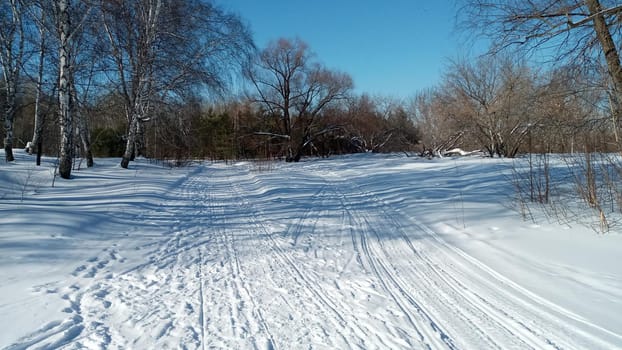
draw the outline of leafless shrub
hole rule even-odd
[[[530,205],[532,197],[528,194],[532,193],[531,182],[527,180],[524,171],[522,171],[517,163],[518,159],[515,159],[511,170],[511,176],[510,180],[514,189],[514,197],[513,199],[517,206],[517,209],[523,219],[535,222],[535,219],[531,210]],[[530,172],[527,174],[528,180],[532,177],[530,168]]]
[[[576,221],[587,224],[602,234],[608,232],[622,221],[622,207],[620,206],[622,194],[622,189],[619,184],[621,179],[622,169],[619,156],[606,153],[586,152],[577,156],[566,156],[565,160],[571,179],[575,197],[570,196],[566,202],[567,206],[574,202],[584,204],[570,210]]]
[[[524,219],[536,222],[537,217],[535,208],[548,219],[563,225],[570,226],[578,224],[590,227],[599,233],[606,233],[622,223],[622,187],[619,183],[622,179],[622,160],[619,155],[608,153],[585,152],[578,154],[559,155],[554,167],[551,161],[552,154],[535,154],[514,160],[510,180],[514,189],[514,207]]]

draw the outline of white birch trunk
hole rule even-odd
[[[151,85],[153,66],[153,46],[156,41],[160,28],[158,27],[160,14],[162,6],[162,0],[150,0],[145,3],[146,8],[139,20],[139,30],[142,34],[135,38],[136,51],[129,50],[128,55],[137,63],[133,68],[132,82],[127,82],[123,79],[124,73],[124,67],[121,60],[118,60],[119,74],[122,80],[126,84],[123,89],[126,95],[132,98],[126,98],[126,103],[131,104],[129,115],[129,124],[126,147],[121,163],[121,168],[128,168],[129,162],[133,160],[137,153],[142,151],[142,132],[140,123],[145,121],[145,117],[149,112],[149,102],[152,96]],[[117,45],[110,35],[112,45]]]
[[[41,104],[43,80],[45,49],[45,37],[43,24],[39,27],[40,37],[39,54],[38,73],[36,87],[35,109],[34,114],[34,125],[33,136],[29,148],[26,150],[31,154],[40,148],[38,146],[41,141],[41,136],[43,131],[44,119],[41,110]],[[41,10],[41,23],[45,21],[44,15],[45,11]]]
[[[131,114],[131,119],[127,136],[127,140],[126,147],[121,163],[121,167],[127,169],[129,165],[130,160],[133,158],[137,131],[138,120],[139,120],[138,116],[135,112]]]
[[[73,124],[72,105],[73,103],[71,86],[72,82],[70,49],[70,31],[69,0],[58,0],[59,20],[58,26],[60,43],[59,52],[59,84],[58,88],[59,108],[59,119],[61,139],[59,163],[59,175],[65,179],[69,179],[71,175],[73,150]]]
[[[87,120],[84,114],[77,115],[78,123],[78,134],[80,138],[84,155],[87,161],[87,167],[91,167],[94,165],[93,156],[91,149],[91,143],[88,126]]]

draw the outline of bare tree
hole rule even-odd
[[[95,72],[94,71],[95,66],[98,59],[91,54],[95,51],[91,51],[86,54],[85,60],[90,61],[88,65],[89,69],[84,72],[84,76],[81,80],[80,93],[75,93],[76,103],[75,115],[76,119],[76,132],[81,144],[82,156],[87,162],[87,167],[92,167],[94,164],[93,154],[91,148],[91,143],[90,130],[88,121],[88,117],[91,111],[89,100],[91,97],[91,90],[93,89]],[[77,84],[74,86],[77,88]]]
[[[359,97],[350,98],[347,108],[348,119],[346,125],[350,132],[350,143],[360,152],[378,152],[393,136],[392,130],[389,129],[388,122],[378,110],[379,102],[365,93]]]
[[[345,98],[353,85],[351,77],[344,73],[332,71],[313,61],[313,56],[309,50],[308,45],[299,39],[290,40],[283,38],[269,44],[259,55],[255,63],[247,68],[246,74],[256,89],[256,94],[253,100],[263,105],[268,112],[269,117],[279,118],[280,129],[275,132],[271,131],[266,133],[286,140],[286,161],[299,161],[305,148],[312,143],[316,136],[326,132],[326,128],[317,131],[317,119],[321,113],[330,103]]]
[[[622,36],[622,5],[617,0],[542,0],[530,1],[508,0],[464,0],[465,4],[461,11],[466,26],[494,39],[493,52],[511,46],[533,50],[542,48],[551,54],[553,48],[557,48],[556,61],[570,61],[581,62],[585,66],[595,65],[593,58],[599,56],[604,58],[611,83],[612,95],[612,112],[615,124],[622,114],[622,66],[619,53]]]
[[[298,39],[294,40],[281,39],[276,42],[271,42],[260,54],[253,66],[248,67],[245,73],[255,87],[257,96],[251,100],[262,103],[270,115],[279,117],[280,123],[280,128],[279,132],[283,138],[289,138],[291,134],[291,114],[295,101],[301,98],[302,94],[300,86],[305,79],[305,70],[309,63],[310,55],[307,44]]]
[[[342,113],[348,118],[341,123],[348,133],[351,147],[358,152],[387,152],[410,151],[419,140],[418,128],[414,125],[413,110],[407,110],[400,100],[384,96],[377,96],[371,97],[366,94],[349,98]]]
[[[3,74],[5,91],[4,126],[5,137],[4,142],[5,157],[6,161],[14,161],[13,148],[13,128],[16,111],[16,98],[24,57],[25,38],[24,9],[25,5],[22,1],[16,0],[7,0],[0,3],[0,62]]]
[[[163,2],[159,0],[150,1],[146,0],[133,2],[102,2],[102,22],[110,47],[109,51],[116,67],[118,78],[118,89],[123,97],[125,104],[125,112],[128,123],[127,140],[126,149],[121,164],[122,168],[127,168],[135,153],[136,136],[138,131],[138,123],[147,121],[150,104],[150,99],[154,95],[151,89],[151,80],[153,69],[154,50],[158,33]]]
[[[443,96],[439,88],[422,91],[414,96],[409,105],[410,112],[414,117],[416,125],[421,131],[421,142],[422,146],[421,155],[430,157],[435,156],[440,157],[447,151],[461,146],[465,130],[456,120],[456,115],[452,110],[452,106],[444,101]]]
[[[533,109],[537,101],[537,88],[535,84],[535,75],[524,65],[508,59],[498,59],[494,57],[482,57],[474,63],[464,62],[454,62],[446,75],[440,98],[456,124],[462,126],[457,129],[470,132],[488,152],[491,157],[495,155],[501,156],[514,157],[528,134],[530,129],[534,127],[537,115]]]
[[[127,122],[127,143],[121,164],[126,169],[134,156],[142,151],[144,124],[152,118],[155,106],[168,98],[176,98],[182,95],[185,88],[202,86],[214,90],[221,90],[225,87],[228,68],[241,57],[245,57],[252,44],[249,33],[238,17],[222,10],[208,1],[190,0],[180,2],[167,0],[139,0],[130,2],[120,2],[102,1],[101,14],[104,35],[108,45],[106,53],[110,58],[116,72],[116,79],[111,80],[116,90],[124,99]]]
[[[34,21],[36,23],[39,36],[39,48],[37,69],[36,84],[35,109],[34,114],[34,125],[33,136],[31,140],[30,145],[27,149],[28,153],[32,154],[36,148],[38,153],[41,148],[40,145],[43,131],[44,119],[42,111],[43,86],[45,58],[47,47],[46,37],[47,35],[46,30],[47,12],[42,6],[37,9],[39,13],[33,13]],[[38,154],[38,158],[42,155]]]
[[[49,9],[41,3],[43,10],[51,11],[51,17],[55,26],[54,37],[58,51],[58,78],[57,85],[58,109],[58,123],[60,127],[60,141],[58,171],[60,176],[65,179],[70,179],[75,148],[74,132],[76,127],[76,109],[77,91],[75,83],[75,77],[77,70],[76,57],[87,48],[80,46],[85,24],[91,19],[93,5],[86,1],[64,0],[56,0]]]
[[[572,153],[576,150],[584,148],[582,144],[588,134],[597,129],[605,130],[606,120],[605,111],[599,109],[603,108],[603,90],[591,88],[594,84],[590,80],[594,77],[582,74],[582,70],[569,66],[563,66],[541,75],[543,76],[540,100],[537,104],[537,111],[541,117],[536,128],[530,133],[530,152],[544,152],[548,150],[553,152]],[[617,128],[613,128],[614,142],[618,143],[615,132]]]
[[[496,106],[500,97],[498,93],[501,87],[501,79],[499,66],[494,64],[492,59],[482,59],[474,64],[467,62],[454,62],[446,75],[443,89],[445,93],[445,103],[454,109],[454,119],[471,127],[475,136],[488,151],[491,157],[501,151],[498,139],[499,127]]]

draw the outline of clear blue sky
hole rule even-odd
[[[456,34],[455,23],[456,6],[453,0],[422,1],[418,0],[222,0],[221,4],[226,8],[241,15],[252,29],[257,46],[262,49],[270,41],[281,37],[290,38],[298,37],[309,44],[310,48],[327,67],[349,73],[354,78],[355,92],[408,97],[420,90],[433,86],[438,83],[448,58],[468,56],[469,46],[461,43],[466,37]]]

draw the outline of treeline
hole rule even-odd
[[[519,60],[487,56],[471,62],[463,61],[452,62],[445,74],[440,86],[418,94],[412,102],[418,128],[427,131],[422,134],[422,146],[425,154],[438,156],[456,147],[479,150],[491,157],[512,157],[526,153],[568,153],[590,151],[612,151],[622,149],[618,136],[619,124],[617,119],[611,112],[611,91],[606,88],[607,77],[596,73],[585,74],[584,67],[569,65],[552,68],[534,68]]]
[[[282,112],[268,109],[269,105],[250,92],[248,97],[230,98],[218,103],[194,96],[175,103],[164,104],[152,112],[140,136],[140,155],[151,158],[182,161],[194,158],[225,159],[246,159],[257,158],[294,160],[294,147],[300,144],[299,156],[327,156],[337,154],[364,152],[402,152],[430,156],[441,156],[453,149],[479,150],[490,156],[512,157],[527,152],[571,152],[589,149],[609,151],[618,149],[617,126],[610,113],[606,89],[594,82],[595,75],[583,76],[580,71],[571,66],[547,70],[536,70],[524,63],[505,58],[486,57],[474,62],[456,61],[449,66],[440,85],[422,92],[407,100],[376,96],[347,94],[332,101],[304,120],[297,111],[290,115],[290,134],[285,132]],[[112,93],[80,106],[88,117],[92,153],[96,157],[122,157],[126,151],[128,123],[123,96]],[[23,90],[18,99],[15,123],[15,144],[23,148],[31,139],[34,128],[35,88]],[[49,118],[41,136],[46,154],[58,155],[60,143],[57,118]],[[57,114],[54,98],[46,96],[44,116]],[[274,105],[283,104],[275,100]]]
[[[474,59],[456,59],[449,64],[439,84],[406,100],[353,94],[354,83],[348,74],[325,67],[301,39],[277,39],[263,48],[255,48],[250,31],[241,19],[208,0],[73,1],[7,0],[0,4],[0,29],[4,126],[2,131],[6,161],[12,161],[13,146],[59,157],[59,175],[69,179],[74,158],[84,158],[90,167],[94,156],[119,156],[125,169],[136,156],[182,161],[195,158],[231,159],[264,158],[297,161],[304,156],[322,156],[358,152],[405,152],[427,156],[442,156],[456,149],[478,150],[490,156],[513,157],[526,152],[620,151],[619,124],[622,96],[622,70],[617,46],[620,42],[622,6],[603,1],[539,1],[524,3],[463,0],[464,8],[459,12],[463,29],[469,33],[489,36],[492,44],[489,55]],[[550,58],[536,67],[532,58],[544,45]],[[243,81],[244,91],[233,96],[228,88],[233,81]]]
[[[198,158],[223,160],[242,159],[288,159],[289,139],[280,134],[279,117],[271,115],[249,99],[232,99],[225,103],[216,104],[197,99],[171,108],[157,111],[146,125],[141,139],[143,144],[140,155],[150,158],[180,162]],[[418,153],[420,148],[419,141],[421,137],[419,130],[405,108],[399,101],[384,97],[363,96],[352,96],[323,110],[314,123],[308,128],[313,137],[303,148],[301,155],[327,157],[331,155],[366,152],[401,152]],[[119,97],[108,97],[89,107],[89,115],[91,150],[94,157],[123,157],[127,141],[127,124]],[[33,109],[32,98],[21,96],[18,103],[24,106],[16,112],[14,136],[16,147],[22,148],[29,142],[34,127],[32,117]],[[43,154],[58,155],[59,143],[58,124],[52,119],[42,133]],[[81,152],[75,156],[84,156]]]

